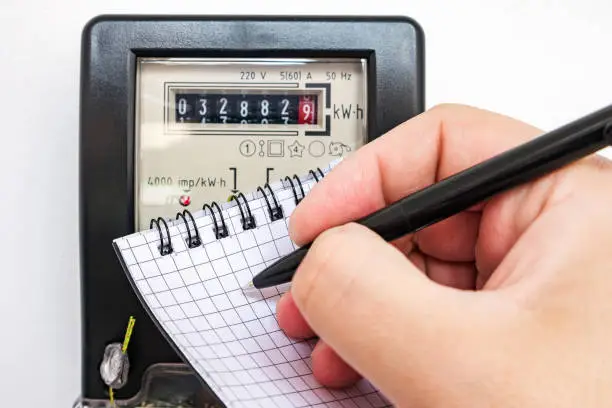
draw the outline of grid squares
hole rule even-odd
[[[200,247],[190,249],[185,245],[187,234],[183,221],[167,220],[174,252],[163,257],[159,253],[159,236],[157,230],[139,232],[115,241],[129,278],[142,296],[146,307],[168,335],[174,345],[228,407],[344,407],[370,408],[391,406],[387,399],[364,380],[349,390],[328,390],[320,385],[313,376],[310,357],[314,342],[290,339],[280,330],[276,317],[276,303],[289,284],[260,291],[254,295],[243,292],[241,287],[266,266],[297,248],[288,235],[288,222],[295,205],[292,189],[281,181],[269,184],[284,212],[284,218],[271,223],[264,198],[259,193],[245,194],[257,225],[254,230],[243,231],[236,201],[222,205],[223,215],[230,236],[217,241],[214,235],[212,218],[202,210],[193,214],[202,242]],[[306,194],[316,182],[311,177],[301,179]],[[323,171],[327,172],[336,164],[332,164]]]

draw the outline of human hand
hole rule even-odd
[[[538,180],[499,195],[475,207],[409,236],[387,243],[371,231],[351,222],[407,195],[543,133],[539,130],[510,118],[464,106],[443,105],[418,116],[358,150],[315,186],[293,213],[290,223],[291,236],[297,243],[315,242],[295,274],[291,290],[277,304],[278,321],[287,335],[298,338],[320,337],[312,355],[314,376],[323,384],[334,388],[349,385],[364,375],[396,405],[420,408],[598,407],[612,406],[612,193],[612,164],[594,155]]]

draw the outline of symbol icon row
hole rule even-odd
[[[285,140],[280,139],[266,140],[258,140],[259,148],[252,139],[246,139],[240,143],[239,148],[240,154],[245,157],[250,157],[254,155],[258,152],[258,157],[285,157],[285,151],[286,149],[290,157],[302,157],[307,154],[313,157],[322,157],[327,152],[329,156],[333,156],[340,157],[351,151],[351,147],[341,142],[330,142],[327,149],[324,142],[316,140],[309,143],[307,147],[296,139],[285,147]]]

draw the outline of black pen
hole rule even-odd
[[[356,222],[367,227],[387,241],[415,232],[467,209],[501,192],[536,179],[612,144],[612,105],[606,107],[491,158],[412,194]],[[311,246],[308,244],[275,262],[256,276],[249,285],[258,289],[290,282],[297,268]]]

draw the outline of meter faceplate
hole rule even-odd
[[[194,211],[213,201],[221,202],[240,191],[251,192],[265,183],[327,165],[331,160],[348,155],[367,142],[367,60],[363,58],[325,59],[202,59],[140,58],[137,63],[136,123],[135,136],[135,228],[147,229],[152,218],[173,216],[184,208]]]
[[[108,400],[108,389],[100,379],[99,366],[106,344],[122,341],[129,315],[137,318],[130,342],[130,373],[127,386],[114,391],[117,399],[133,397],[139,392],[145,372],[157,363],[180,363],[181,359],[146,312],[131,287],[112,248],[112,239],[135,232],[139,181],[144,180],[138,167],[137,131],[139,122],[138,87],[138,65],[146,59],[302,59],[320,61],[327,59],[363,60],[366,87],[364,116],[365,140],[370,141],[424,110],[424,83],[423,34],[418,24],[408,18],[385,17],[191,16],[132,16],[111,15],[94,18],[83,30],[80,107],[80,153],[82,316],[82,398]],[[285,169],[276,172],[276,165],[286,162],[276,157],[267,157],[265,167],[275,167],[271,177],[278,177],[290,168],[292,161],[287,160]],[[302,123],[304,131],[324,131],[326,110],[317,116],[318,123]],[[337,140],[333,121],[330,136],[288,136],[289,140]],[[354,139],[356,146],[361,135],[355,125],[356,134],[337,135],[338,141]],[[263,136],[256,139],[257,155],[260,151],[259,139],[269,141],[273,136]],[[247,115],[247,121],[261,120],[257,113]],[[218,88],[206,95],[220,95],[224,90]],[[295,112],[288,122],[301,122]],[[323,88],[315,90],[314,95],[326,95]],[[186,127],[197,127],[197,123],[187,120]],[[179,96],[188,89],[178,87]],[[202,206],[198,197],[192,205]],[[261,99],[249,99],[255,106]]]

